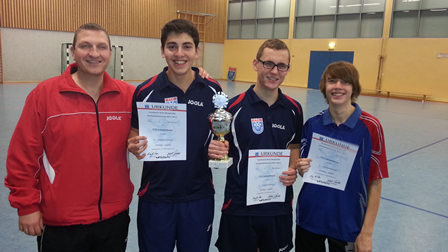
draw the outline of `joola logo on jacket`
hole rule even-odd
[[[283,125],[273,123],[272,126],[272,128],[277,128],[283,130],[285,130],[285,126]]]
[[[108,121],[111,120],[117,120],[121,121],[122,117],[120,116],[107,116],[106,120]]]
[[[189,99],[188,104],[192,105],[199,106],[203,107],[203,102],[196,101],[190,100]]]

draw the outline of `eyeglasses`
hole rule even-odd
[[[271,70],[275,67],[277,67],[278,71],[280,71],[284,72],[288,70],[290,66],[282,63],[278,64],[276,64],[270,61],[263,61],[258,59],[258,61],[262,63],[264,68],[268,69],[272,69]]]
[[[327,83],[331,84],[335,84],[339,81],[341,84],[345,85],[350,84],[349,82],[341,79],[327,79]]]

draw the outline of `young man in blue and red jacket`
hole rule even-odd
[[[322,170],[315,160],[308,159],[312,141],[316,141],[312,134],[318,134],[334,143],[338,142],[358,147],[352,161],[352,165],[342,165],[334,169],[347,171],[348,177],[342,190],[324,185],[306,182],[302,186],[298,199],[297,206],[296,252],[326,252],[325,240],[329,241],[329,252],[349,251],[368,252],[372,251],[372,234],[380,202],[382,183],[382,179],[388,177],[388,171],[384,138],[382,127],[378,119],[362,110],[355,102],[361,91],[361,86],[359,82],[359,73],[352,63],[341,61],[330,63],[323,73],[320,84],[320,89],[329,107],[317,115],[307,120],[303,128],[301,158],[297,163],[300,176],[312,170],[334,175],[328,170]],[[343,159],[347,159],[348,155],[338,154],[341,158],[337,162]],[[335,176],[341,184],[343,179]],[[321,162],[323,168],[327,166]]]

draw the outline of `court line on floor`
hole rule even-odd
[[[386,162],[389,162],[395,160],[404,156],[408,155],[412,153],[420,150],[431,146],[446,140],[448,140],[448,136],[447,138],[442,139],[433,143],[427,145],[411,151],[398,156],[390,159]]]
[[[393,200],[386,198],[382,197],[380,198],[397,204],[398,204],[409,207],[415,209],[432,214],[448,219],[448,216],[444,215],[434,212],[420,208],[410,205]],[[448,136],[447,138],[442,139],[433,143],[427,145],[414,150],[403,154],[388,160],[387,162],[389,162],[402,157],[408,155],[412,153],[431,146],[444,141],[448,140]]]
[[[415,209],[425,212],[435,215],[445,218],[447,218],[448,220],[448,216],[444,215],[434,212],[420,208],[407,204],[403,203],[393,200],[382,197],[380,198],[384,200],[385,200],[402,205]]]

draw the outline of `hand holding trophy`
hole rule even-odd
[[[228,98],[226,94],[222,92],[219,92],[213,96],[213,102],[217,110],[213,113],[209,115],[209,121],[211,125],[212,132],[218,137],[218,141],[224,142],[225,140],[224,136],[230,132],[230,127],[231,121],[233,117],[231,113],[227,112],[224,108],[228,105]],[[209,167],[217,169],[222,168],[227,168],[231,166],[234,160],[226,155],[221,158],[222,159],[217,159],[209,160]]]

